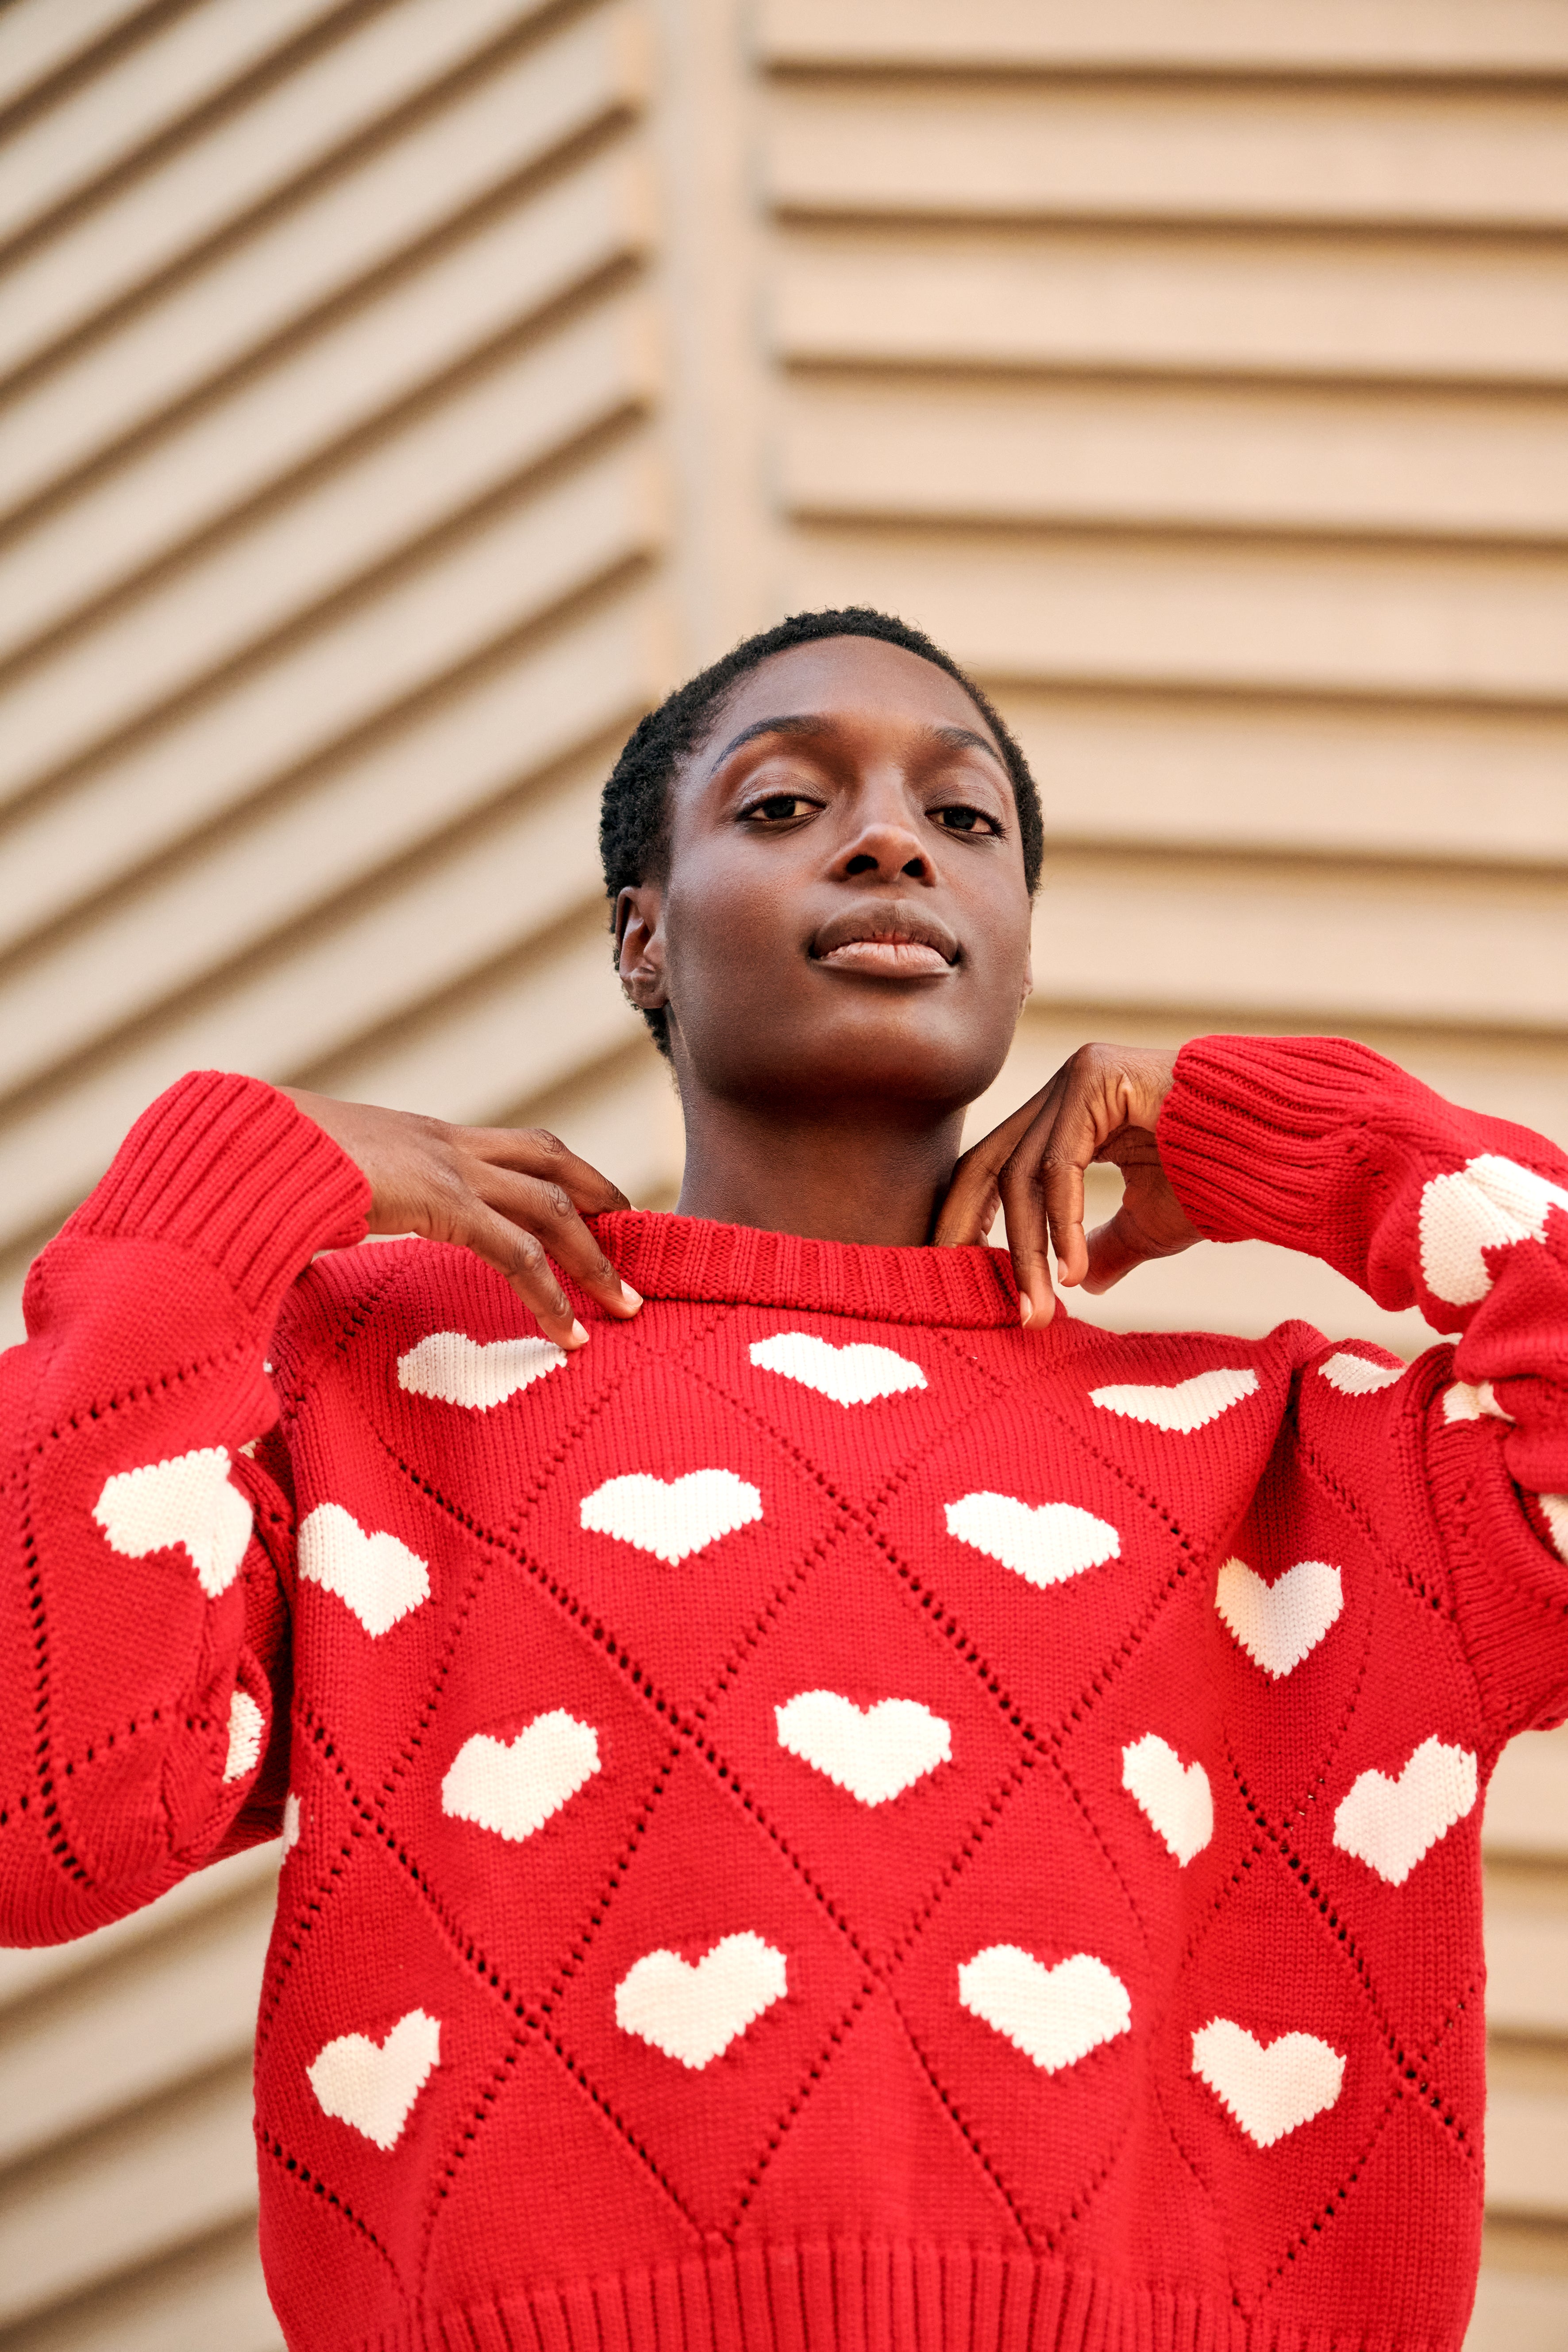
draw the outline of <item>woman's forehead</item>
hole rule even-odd
[[[738,732],[766,718],[834,717],[963,728],[977,734],[1001,756],[986,718],[958,681],[909,649],[877,639],[846,635],[817,640],[773,654],[739,679],[716,710],[700,750],[709,755]]]

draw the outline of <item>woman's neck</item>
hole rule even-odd
[[[963,1112],[922,1104],[885,1105],[839,1102],[782,1113],[776,1102],[752,1106],[708,1098],[686,1104],[687,1159],[678,1211],[681,1214],[813,1238],[885,1245],[918,1245],[927,1243],[960,1150]]]

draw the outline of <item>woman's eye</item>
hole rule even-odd
[[[994,833],[996,829],[994,822],[983,812],[968,804],[952,804],[931,812],[937,822],[946,829],[966,833],[983,829]]]
[[[750,805],[743,814],[749,818],[759,818],[771,822],[784,822],[791,820],[810,805],[802,796],[795,794],[775,794]]]

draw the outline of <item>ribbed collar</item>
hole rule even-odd
[[[617,1271],[646,1298],[758,1305],[906,1324],[966,1328],[1018,1328],[1018,1296],[1006,1253],[990,1248],[881,1247],[811,1239],[666,1213],[633,1211],[608,1213],[588,1221]]]

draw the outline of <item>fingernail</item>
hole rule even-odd
[[[569,1337],[568,1345],[574,1349],[580,1348],[588,1343],[589,1334],[580,1322],[574,1319]]]
[[[634,1309],[639,1308],[644,1302],[642,1297],[628,1284],[622,1280],[620,1285],[623,1300]]]
[[[1026,1295],[1020,1295],[1020,1325],[1026,1327],[1033,1318],[1033,1306]]]

